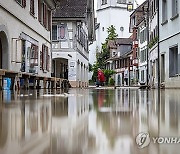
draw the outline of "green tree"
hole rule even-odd
[[[97,64],[99,68],[104,69],[105,67],[106,60],[110,57],[110,52],[108,46],[108,42],[111,40],[115,40],[117,38],[118,34],[116,32],[115,26],[111,25],[111,26],[107,28],[108,35],[107,38],[106,38],[104,43],[102,43],[101,52],[97,54]]]
[[[107,28],[108,36],[106,39],[107,44],[109,40],[115,40],[117,38],[118,34],[116,33],[116,29],[112,24],[111,26]]]
[[[108,46],[108,42],[111,40],[115,40],[117,38],[118,34],[116,32],[115,26],[111,25],[111,26],[107,28],[108,35],[107,38],[106,38],[104,43],[102,43],[101,52],[97,53],[96,57],[97,59],[96,65],[95,63],[92,68],[93,72],[93,75],[92,80],[95,81],[96,81],[97,76],[98,68],[105,69],[106,60],[110,57],[110,52]],[[114,73],[113,71],[111,72],[108,72],[108,70],[103,70],[105,71],[105,75],[108,83],[109,78],[112,74],[111,73],[113,72]],[[110,73],[110,75],[107,74]]]

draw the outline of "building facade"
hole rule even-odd
[[[112,24],[116,29],[116,33],[117,33],[119,38],[126,38],[130,37],[131,34],[129,32],[129,20],[131,12],[130,13],[127,9],[127,4],[131,3],[134,5],[135,1],[133,0],[98,0],[97,3],[97,8],[96,13],[97,23],[98,25],[96,31],[96,40],[90,47],[90,60],[91,64],[94,64],[96,62],[96,58],[95,57],[96,53],[101,51],[101,47],[102,43],[104,43],[108,35],[107,30],[107,28],[111,26]]]
[[[50,77],[51,75],[51,37],[50,39],[51,24],[52,16],[51,18],[52,9],[55,9],[56,4],[56,0],[36,0],[38,1],[32,0],[8,0],[0,2],[0,68],[12,71],[22,72],[36,74],[41,76]]]
[[[133,58],[132,47],[132,39],[130,38],[117,38],[117,39],[113,41],[109,41],[109,44],[108,44],[110,51],[110,58],[107,60],[106,65],[106,69],[110,70],[114,70],[116,73],[114,76],[115,82],[115,86],[124,86],[131,85],[133,84],[131,78],[132,80],[133,73],[132,56]],[[125,76],[127,76],[128,81],[125,84]]]
[[[148,44],[149,50],[149,85],[154,88],[157,87],[158,83],[158,42],[158,31],[157,14],[158,13],[157,10],[158,9],[157,6],[158,0],[150,0],[149,3],[149,46]]]
[[[132,51],[133,49],[133,80],[135,85],[139,84],[143,84],[146,83],[146,76],[147,58],[147,31],[146,27],[145,20],[144,6],[148,4],[148,1],[146,1],[138,7],[130,16],[130,22],[129,29],[131,33],[132,31],[133,46]]]
[[[148,60],[147,56],[148,52],[147,45],[148,45],[147,38],[148,36],[147,31],[147,27],[145,21],[146,20],[142,20],[142,22],[138,25],[139,41],[139,65],[138,63],[139,69],[139,84],[141,85],[145,85],[147,82],[147,69],[148,65],[147,67]]]
[[[53,16],[52,35],[52,76],[68,79],[73,87],[83,87],[88,86],[88,73],[89,51],[89,44],[94,38],[94,23],[94,5],[93,1],[80,1],[76,0],[74,1],[70,1],[64,0],[66,1],[62,1],[61,6],[55,11]]]
[[[180,20],[179,16],[180,10],[180,2],[177,0],[168,1],[164,0],[160,0],[159,3],[159,22],[160,26],[159,28],[160,34],[159,38],[160,52],[160,79],[161,84],[167,88],[180,87],[180,76],[179,78],[180,70],[180,48],[179,44],[180,40],[180,25],[179,27]]]

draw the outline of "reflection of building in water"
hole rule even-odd
[[[120,153],[131,154],[132,152],[132,147],[134,138],[132,137],[133,135],[133,127],[134,123],[133,122],[132,111],[133,103],[131,103],[130,93],[130,89],[118,89],[114,91],[115,90],[106,90],[100,89],[102,90],[93,91],[94,108],[96,109],[98,106],[97,112],[91,112],[89,118],[90,122],[89,123],[89,132],[90,136],[94,136],[95,140],[93,146],[93,148],[89,148],[90,153],[119,153],[120,150],[122,152]],[[98,104],[102,104],[98,102],[104,102],[102,106],[96,105]],[[97,99],[100,98],[102,99]]]
[[[166,90],[161,92],[160,110],[159,124],[159,136],[163,136],[178,137],[180,136],[180,106],[179,101],[180,99],[179,90]],[[180,149],[179,144],[173,144],[171,145],[162,145],[160,146],[160,150],[162,154],[166,154],[179,153]]]
[[[89,108],[88,97],[89,91],[87,90],[75,89],[77,90],[71,90],[68,98],[64,97],[60,98],[56,98],[52,104],[53,117],[52,118],[52,134],[51,143],[52,141],[51,152],[54,154],[64,153],[63,154],[69,153],[78,154],[85,153],[86,150],[88,145],[88,114]]]
[[[132,111],[132,107],[133,103],[132,105],[130,95],[130,90],[128,89],[119,89],[115,91],[115,98],[116,96],[115,100],[116,98],[115,102],[115,106],[114,107],[116,111],[128,112]]]
[[[0,113],[0,153],[5,154],[9,154],[14,153],[18,154],[23,153],[41,153],[45,147],[46,148],[49,145],[50,141],[50,135],[48,135],[48,132],[50,132],[51,116],[51,107],[49,101],[50,100],[30,100],[28,101],[23,101],[21,102],[21,106],[15,106],[10,108],[4,107]]]
[[[139,99],[140,97],[139,102],[139,126],[138,133],[141,132],[147,132],[148,130],[148,113],[147,106],[148,108],[147,104],[148,106],[147,101],[147,91],[139,91]]]
[[[107,106],[106,103],[95,112],[90,112],[89,134],[95,138],[95,144],[93,145],[94,149],[92,150],[90,149],[92,153],[102,153],[105,151],[108,153],[117,153],[121,150],[121,153],[146,154],[151,153],[158,154],[162,154],[158,152],[159,146],[158,144],[152,144],[147,148],[140,152],[135,142],[136,136],[141,132],[149,132],[151,136],[158,136],[159,130],[159,108],[158,91],[155,90],[149,91],[133,89],[117,89],[110,95],[106,96],[108,92],[104,90],[104,100],[100,101],[105,102],[115,98],[111,105]],[[98,104],[98,94],[103,95],[96,90],[92,94],[94,98],[94,105]],[[170,122],[175,124],[178,121],[173,118],[174,121]],[[162,110],[167,117],[165,111],[168,109],[162,109]],[[165,96],[161,97],[164,98]]]

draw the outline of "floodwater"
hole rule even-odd
[[[24,91],[17,93],[6,91],[0,92],[0,154],[180,154],[180,143],[168,142],[169,144],[163,142],[165,137],[170,138],[176,138],[180,137],[180,90],[164,90],[160,91],[154,90],[151,91],[135,89],[106,89],[100,88],[98,89],[71,89],[68,91],[50,91],[46,90],[36,91]],[[149,133],[149,138],[146,136],[145,140],[137,138],[137,144],[136,142],[136,138],[139,133]],[[160,137],[157,143],[154,142],[153,137],[155,138]]]

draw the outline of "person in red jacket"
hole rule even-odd
[[[104,86],[105,78],[103,71],[99,68],[98,69],[98,80],[100,85],[103,86]]]

